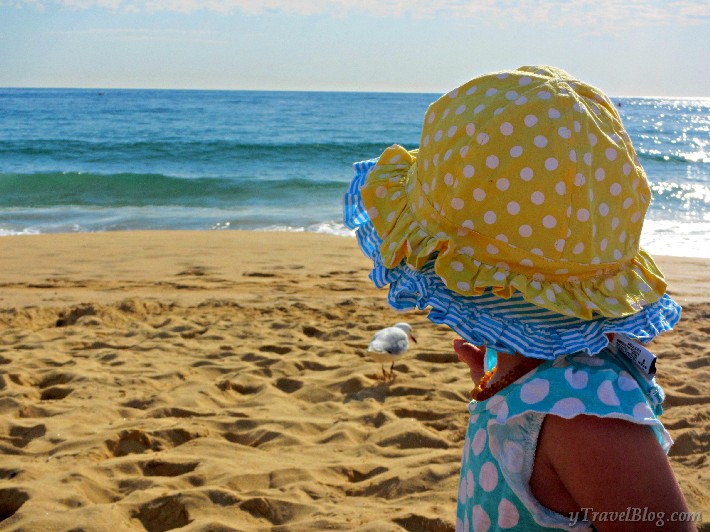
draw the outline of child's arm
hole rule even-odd
[[[469,367],[471,379],[476,386],[484,374],[484,359],[486,352],[486,346],[476,346],[459,338],[454,340],[453,345],[455,351],[460,361],[466,363]]]
[[[660,511],[663,530],[684,531],[698,530],[691,521],[671,522],[674,512],[690,512],[665,454],[648,427],[621,420],[582,415],[567,419],[548,414],[545,419],[538,441],[536,462],[549,463],[572,498],[582,509],[589,508],[588,517],[599,531],[624,531],[658,529]],[[602,520],[601,512],[627,512],[631,518],[644,516],[644,508],[647,521],[620,520],[612,521]],[[539,500],[544,498],[544,493],[534,493]],[[657,519],[648,520],[653,511]],[[597,512],[598,519],[594,521],[592,512]]]

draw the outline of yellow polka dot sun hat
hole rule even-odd
[[[617,331],[645,342],[676,325],[681,309],[665,292],[666,284],[653,259],[638,245],[644,218],[651,196],[647,178],[614,105],[601,91],[556,68],[536,66],[489,74],[473,79],[435,101],[426,112],[418,151],[393,144],[378,159],[355,164],[356,175],[345,198],[345,224],[355,229],[361,249],[376,263],[371,277],[378,286],[390,285],[389,303],[397,309],[430,307],[430,320],[450,325],[467,340],[544,359],[581,350],[593,355],[607,345],[606,334]]]

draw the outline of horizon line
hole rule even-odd
[[[196,88],[160,87],[82,87],[60,86],[0,86],[0,90],[62,90],[101,91],[146,91],[221,92],[278,92],[285,93],[292,92],[307,93],[348,93],[371,94],[410,94],[433,95],[443,95],[447,92],[400,90],[379,90],[367,89],[363,90],[351,89],[261,89],[239,88]],[[696,100],[701,99],[710,99],[710,95],[706,96],[635,95],[606,95],[610,98],[640,98],[657,99],[664,98]]]

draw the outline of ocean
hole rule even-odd
[[[157,229],[313,231],[349,235],[341,220],[341,199],[352,176],[352,162],[377,157],[389,144],[398,143],[410,149],[417,148],[423,114],[438,94],[226,91],[41,89],[0,89],[0,235]],[[654,195],[644,228],[642,245],[654,254],[710,257],[710,99],[618,97],[614,99],[651,182]]]

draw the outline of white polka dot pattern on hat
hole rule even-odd
[[[636,155],[620,123],[616,108],[591,87],[566,77],[561,72],[537,74],[521,69],[503,78],[493,74],[472,80],[433,103],[426,114],[418,154],[395,146],[384,152],[361,192],[373,224],[383,240],[382,253],[386,267],[393,267],[404,259],[417,268],[438,251],[437,271],[450,289],[464,295],[479,295],[488,287],[503,297],[518,289],[528,301],[559,313],[590,319],[595,312],[611,318],[637,313],[641,281],[653,288],[643,300],[648,304],[660,298],[665,287],[650,259],[637,247],[650,192],[643,170],[635,163]],[[631,263],[635,268],[626,286],[603,292],[597,285]],[[463,247],[473,248],[476,262],[463,259],[464,268],[455,270],[450,262]],[[546,283],[557,282],[567,293],[548,297]],[[396,201],[390,199],[393,191],[404,188],[407,192]],[[533,273],[541,273],[540,289],[531,284]]]

